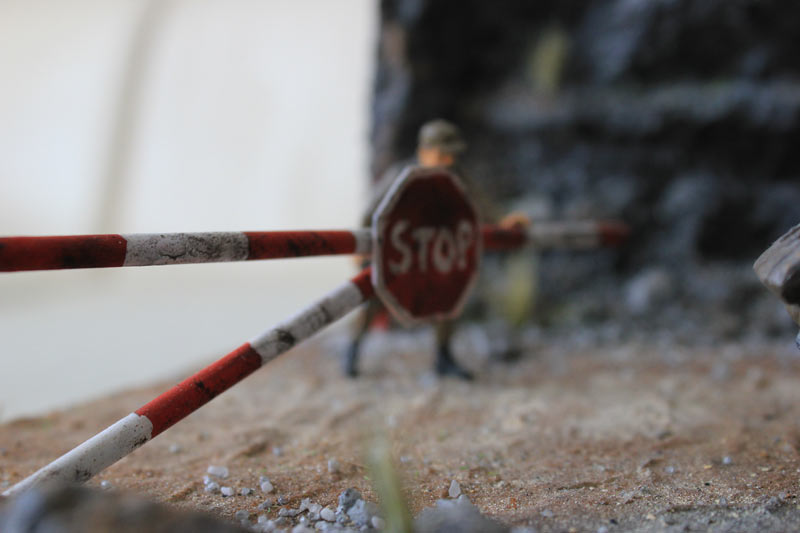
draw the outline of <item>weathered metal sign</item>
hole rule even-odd
[[[375,212],[373,219],[373,283],[379,296],[396,318],[405,324],[452,318],[458,315],[476,279],[482,251],[482,242],[478,214],[457,177],[444,169],[407,167],[395,182]]]

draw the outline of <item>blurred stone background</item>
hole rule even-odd
[[[623,251],[542,254],[536,320],[552,329],[594,325],[595,338],[613,340],[638,333],[689,342],[784,335],[790,340],[793,327],[781,305],[764,291],[750,269],[754,260],[775,239],[800,220],[800,87],[796,54],[800,40],[800,4],[786,0],[623,0],[575,1],[383,0],[372,118],[372,173],[377,176],[395,161],[412,155],[419,125],[435,116],[453,120],[462,127],[471,146],[464,167],[509,207],[521,207],[537,217],[620,217],[633,226],[633,238]]]

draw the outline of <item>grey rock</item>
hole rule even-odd
[[[223,479],[227,478],[229,475],[229,468],[222,466],[216,466],[212,465],[208,467],[207,472],[210,475]]]
[[[320,518],[328,522],[334,522],[336,517],[335,511],[329,507],[324,507],[320,512]]]
[[[330,474],[339,473],[341,469],[341,465],[337,459],[333,458],[328,460],[327,465],[327,469]]]
[[[415,519],[414,528],[417,533],[444,533],[457,531],[464,533],[504,533],[508,531],[507,527],[484,516],[480,512],[464,495],[456,500],[438,500],[435,507],[424,509]]]
[[[347,510],[347,514],[354,524],[358,526],[362,526],[369,525],[373,517],[379,515],[379,509],[376,504],[359,499]]]
[[[784,502],[780,498],[776,497],[771,497],[764,505],[764,509],[768,512],[773,513],[779,510],[783,506]]]
[[[452,480],[448,490],[448,494],[450,498],[458,498],[461,494],[461,488],[459,484],[456,480]]]
[[[259,510],[265,510],[271,508],[275,503],[274,499],[270,498],[268,498],[258,505],[257,508]]]
[[[354,504],[359,500],[361,500],[362,496],[358,490],[354,488],[345,489],[339,496],[338,501],[339,509],[346,512]]]

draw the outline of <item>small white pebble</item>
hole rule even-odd
[[[274,490],[274,486],[272,484],[269,480],[265,480],[267,481],[263,481],[260,485],[261,490],[265,493],[269,493],[273,491]]]
[[[307,508],[309,512],[318,515],[322,510],[322,505],[321,505],[317,503],[310,503]]]
[[[175,454],[179,453],[182,451],[182,447],[178,444],[174,443],[169,446],[169,452]]]
[[[459,484],[456,480],[452,480],[448,492],[449,497],[454,499],[461,495],[461,488]]]
[[[722,464],[727,465],[729,465],[733,463],[733,461],[731,457],[729,456],[724,456],[722,460]]]
[[[240,489],[240,495],[244,496],[248,496],[249,495],[253,492],[251,488],[250,488],[245,487]]]
[[[265,515],[259,515],[257,519],[257,523],[262,524],[267,522],[268,521],[268,517]]]
[[[217,491],[220,487],[218,483],[212,481],[212,482],[206,484],[205,487],[205,492],[209,493],[213,493]]]
[[[249,512],[245,510],[239,510],[233,515],[236,519],[241,521],[245,521],[249,519]]]
[[[214,466],[212,465],[207,468],[207,473],[213,476],[220,478],[227,478],[229,475],[229,471],[227,467],[221,466]]]
[[[204,475],[203,477],[203,481],[204,485],[207,485],[213,481],[211,477],[207,475]]]
[[[330,507],[326,507],[321,510],[319,514],[321,519],[330,522],[334,522],[336,517],[335,516],[335,512]]]
[[[107,480],[103,480],[102,482],[101,480],[100,487],[103,489],[108,490],[112,488],[112,484],[108,481]]]
[[[276,446],[272,448],[272,451],[273,455],[277,456],[281,456],[283,455],[283,451],[281,447]]]
[[[327,463],[327,466],[328,472],[332,474],[340,472],[341,466],[338,460],[334,458],[335,459],[329,459]]]
[[[664,472],[668,474],[672,474],[675,473],[676,469],[672,466],[667,466],[666,468],[665,466]]]
[[[596,533],[608,533],[609,531],[608,527],[605,526],[601,526],[597,529]]]
[[[549,510],[550,509],[546,509],[541,512],[541,515],[546,518],[552,518],[554,515],[553,511]]]
[[[224,486],[220,488],[220,490],[221,494],[225,497],[233,496],[235,492],[233,488],[228,486]]]
[[[385,522],[381,517],[377,516],[373,516],[371,520],[372,527],[378,530],[383,530],[385,527]]]

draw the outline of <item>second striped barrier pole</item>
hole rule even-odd
[[[291,318],[268,330],[177,385],[67,453],[5,491],[3,496],[12,496],[38,484],[50,481],[77,483],[86,481],[149,441],[267,363],[353,310],[374,294],[370,278],[370,269],[368,268]]]

